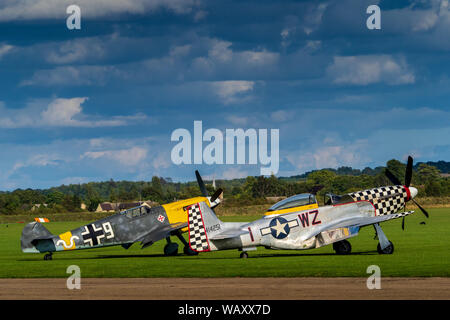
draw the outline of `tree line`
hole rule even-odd
[[[202,195],[196,181],[182,183],[173,181],[169,178],[158,177],[154,176],[151,181],[116,181],[92,182],[81,184],[64,185],[47,189],[18,189],[11,192],[0,192],[0,214],[20,214],[29,213],[35,204],[42,204],[33,212],[40,213],[53,213],[82,211],[80,203],[84,203],[89,211],[95,211],[99,203],[107,201],[112,202],[125,202],[151,200],[161,204]],[[308,172],[305,176],[279,177],[250,176],[244,179],[216,180],[216,187],[224,189],[225,206],[234,206],[266,203],[266,197],[277,196],[289,196],[300,193],[309,192],[316,186],[323,185],[323,189],[317,193],[319,197],[328,192],[342,194],[359,190],[392,184],[386,177],[384,173],[385,167],[379,167],[369,170],[361,170],[348,167],[343,167],[336,169],[325,169]],[[430,196],[435,197],[450,196],[450,178],[441,176],[439,169],[435,166],[424,163],[420,163],[415,166],[413,171],[412,184],[419,189],[419,196]],[[386,167],[398,177],[400,181],[404,180],[406,165],[394,159],[387,162]],[[210,195],[215,191],[210,181],[205,181]]]

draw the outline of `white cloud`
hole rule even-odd
[[[240,168],[236,168],[232,167],[234,168],[229,168],[222,173],[222,179],[236,179],[245,178],[249,175],[248,172],[249,171],[238,169]],[[217,177],[215,178],[219,178],[221,177]]]
[[[47,104],[40,102],[33,102],[21,109],[8,109],[0,104],[0,126],[4,128],[15,128],[42,127],[46,128],[51,127],[110,127],[127,125],[131,121],[147,118],[145,115],[140,114],[129,116],[117,116],[106,119],[98,119],[98,117],[83,113],[82,105],[87,99],[86,97],[66,98],[58,98],[54,99]]]
[[[240,126],[242,127],[246,126],[248,122],[248,118],[247,117],[232,115],[228,115],[226,118],[229,122],[236,126]]]
[[[333,62],[327,69],[327,73],[331,77],[333,82],[337,84],[365,85],[384,82],[390,85],[410,84],[415,82],[415,77],[413,72],[411,71],[403,58],[395,58],[389,55],[367,55],[363,56],[338,56],[334,57]]]
[[[11,51],[14,47],[14,46],[6,44],[2,44],[1,46],[0,44],[0,59],[4,58],[2,57],[4,56],[10,52],[11,52]]]
[[[92,85],[96,86],[101,85],[105,85],[109,79],[120,76],[120,72],[114,66],[99,66],[91,65],[93,66],[86,65],[88,66],[79,66],[75,67],[69,66],[59,67],[52,69],[37,70],[30,79],[24,81],[20,84],[23,86],[29,86],[33,85],[38,86],[69,86]]]
[[[65,64],[77,62],[89,58],[101,58],[105,56],[106,52],[105,42],[107,41],[110,42],[114,35],[107,37],[102,37],[82,38],[74,40],[66,41],[62,43],[57,45],[53,50],[46,54],[46,59],[49,63],[60,64]]]
[[[36,154],[29,157],[26,161],[20,160],[21,161],[15,163],[13,167],[12,171],[15,171],[21,168],[31,166],[54,166],[58,164],[58,163],[61,159],[58,155],[52,154]]]
[[[212,86],[217,95],[222,99],[224,104],[229,104],[239,102],[241,102],[249,97],[243,95],[248,92],[253,90],[255,82],[251,81],[218,81],[212,83]]]
[[[94,159],[98,159],[102,158],[109,159],[116,161],[123,165],[128,166],[135,166],[139,163],[146,158],[148,152],[146,148],[136,146],[128,149],[109,150],[101,151],[89,151],[84,153],[81,157],[81,159],[86,158]]]
[[[118,14],[143,14],[155,11],[161,9],[168,9],[178,14],[189,14],[198,6],[199,0],[94,0],[79,0],[75,1],[71,0],[19,0],[17,1],[4,1],[0,6],[0,21],[30,20],[39,19],[62,19],[68,16],[66,13],[66,9],[69,5],[76,4],[81,8],[82,17],[90,18],[101,17],[105,17]]]
[[[353,142],[339,145],[324,145],[316,148],[312,151],[295,152],[286,156],[288,161],[301,172],[303,172],[314,169],[332,168],[336,168],[340,166],[351,166],[355,168],[359,167],[369,160],[364,156],[367,145],[367,140],[358,140]]]

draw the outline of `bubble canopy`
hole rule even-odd
[[[311,204],[315,204],[317,203],[315,195],[310,193],[303,193],[301,194],[295,195],[280,201],[273,205],[268,211],[276,211],[290,208],[302,206]]]

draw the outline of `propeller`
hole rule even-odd
[[[198,170],[195,171],[197,181],[201,192],[204,197],[209,198],[209,203],[212,205],[220,196],[223,192],[223,189],[221,188],[217,189],[210,199],[204,182]],[[217,203],[214,207],[218,205]],[[212,206],[211,209],[213,208]]]
[[[204,197],[208,197],[208,193],[205,185],[202,178],[199,173],[197,169],[195,172],[198,184],[201,192]]]
[[[412,177],[413,159],[411,156],[408,156],[408,159],[405,174],[405,187],[409,187],[410,186]],[[396,185],[400,185],[402,184],[398,178],[388,169],[386,167],[385,174],[387,177],[392,183]],[[429,216],[428,212],[413,199],[412,198],[410,199],[414,204],[418,205],[417,206],[428,219],[430,217]],[[404,230],[405,222],[405,215],[402,220],[402,230]]]
[[[213,195],[210,200],[210,203],[213,203],[216,199],[220,197],[220,196],[223,192],[223,190],[224,189],[220,188],[218,189],[217,189],[215,193]]]

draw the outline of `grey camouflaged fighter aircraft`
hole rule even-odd
[[[95,248],[118,245],[128,249],[134,242],[141,242],[143,249],[160,240],[166,238],[167,243],[164,249],[164,255],[176,255],[178,251],[178,244],[170,240],[170,236],[176,235],[184,245],[184,253],[188,255],[197,255],[196,251],[191,250],[182,233],[187,231],[187,216],[186,209],[193,204],[200,202],[204,203],[209,208],[213,208],[220,203],[220,196],[223,191],[219,188],[212,197],[209,197],[204,183],[198,171],[196,171],[196,178],[203,196],[179,201],[151,208],[145,205],[132,208],[59,235],[52,235],[40,222],[33,222],[26,225],[22,231],[21,244],[22,251],[26,253],[45,253],[44,260],[52,260],[52,252],[60,251]]]
[[[219,220],[205,202],[199,202],[188,207],[189,243],[193,250],[199,252],[230,249],[238,249],[242,251],[241,258],[248,258],[247,250],[255,250],[259,245],[272,249],[311,249],[333,244],[333,248],[337,254],[349,254],[351,250],[351,245],[346,239],[357,235],[361,227],[373,225],[379,240],[377,249],[379,254],[392,254],[394,250],[393,243],[387,239],[379,224],[392,219],[403,217],[402,227],[404,230],[404,218],[415,211],[401,212],[408,200],[414,202],[428,218],[428,213],[414,199],[419,190],[410,186],[412,174],[412,158],[408,157],[404,186],[387,168],[386,175],[395,185],[355,192],[340,196],[329,194],[324,206],[319,207],[314,193],[299,194],[283,200],[272,206],[262,219],[251,222],[233,222],[225,223]]]

